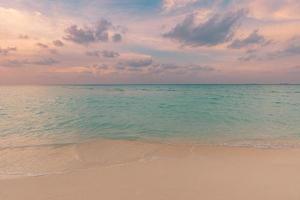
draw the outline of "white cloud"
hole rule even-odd
[[[174,9],[182,8],[192,3],[194,3],[198,0],[164,0],[163,3],[162,8],[163,6],[163,10],[168,12],[169,11],[176,10]]]

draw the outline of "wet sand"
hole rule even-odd
[[[181,200],[185,199],[192,200],[202,199],[209,200],[285,200],[300,200],[300,149],[264,149],[209,146],[186,144],[167,144],[144,142],[107,140],[101,140],[74,146],[67,147],[68,156],[73,155],[76,161],[71,161],[76,167],[63,173],[31,177],[21,177],[0,180],[0,200],[97,200],[101,199],[110,200]],[[56,149],[54,157],[63,154]],[[48,160],[47,166],[53,164]]]

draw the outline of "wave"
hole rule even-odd
[[[219,146],[245,148],[271,149],[300,148],[300,143],[295,141],[281,140],[263,140],[259,139],[251,140],[234,140],[226,142],[214,143],[200,143],[199,141],[189,140],[185,141],[181,140],[152,140],[134,141],[122,140],[96,139],[80,143],[58,144],[25,146],[9,147],[0,149],[0,179],[4,179],[31,176],[43,176],[53,174],[69,173],[70,172],[95,167],[110,167],[120,165],[126,165],[135,162],[146,162],[155,159],[169,159],[177,155],[171,151],[181,152],[179,154],[189,155],[194,148],[206,146]]]

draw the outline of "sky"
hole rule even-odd
[[[150,83],[285,83],[300,83],[300,0],[138,0],[0,0],[0,84],[79,84]]]

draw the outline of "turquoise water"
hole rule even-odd
[[[297,143],[300,137],[300,85],[294,85],[109,85],[96,85],[74,86],[0,86],[0,144],[1,148],[53,144],[74,143],[95,138],[105,138],[139,140],[179,140],[210,144],[247,145],[287,145]]]

